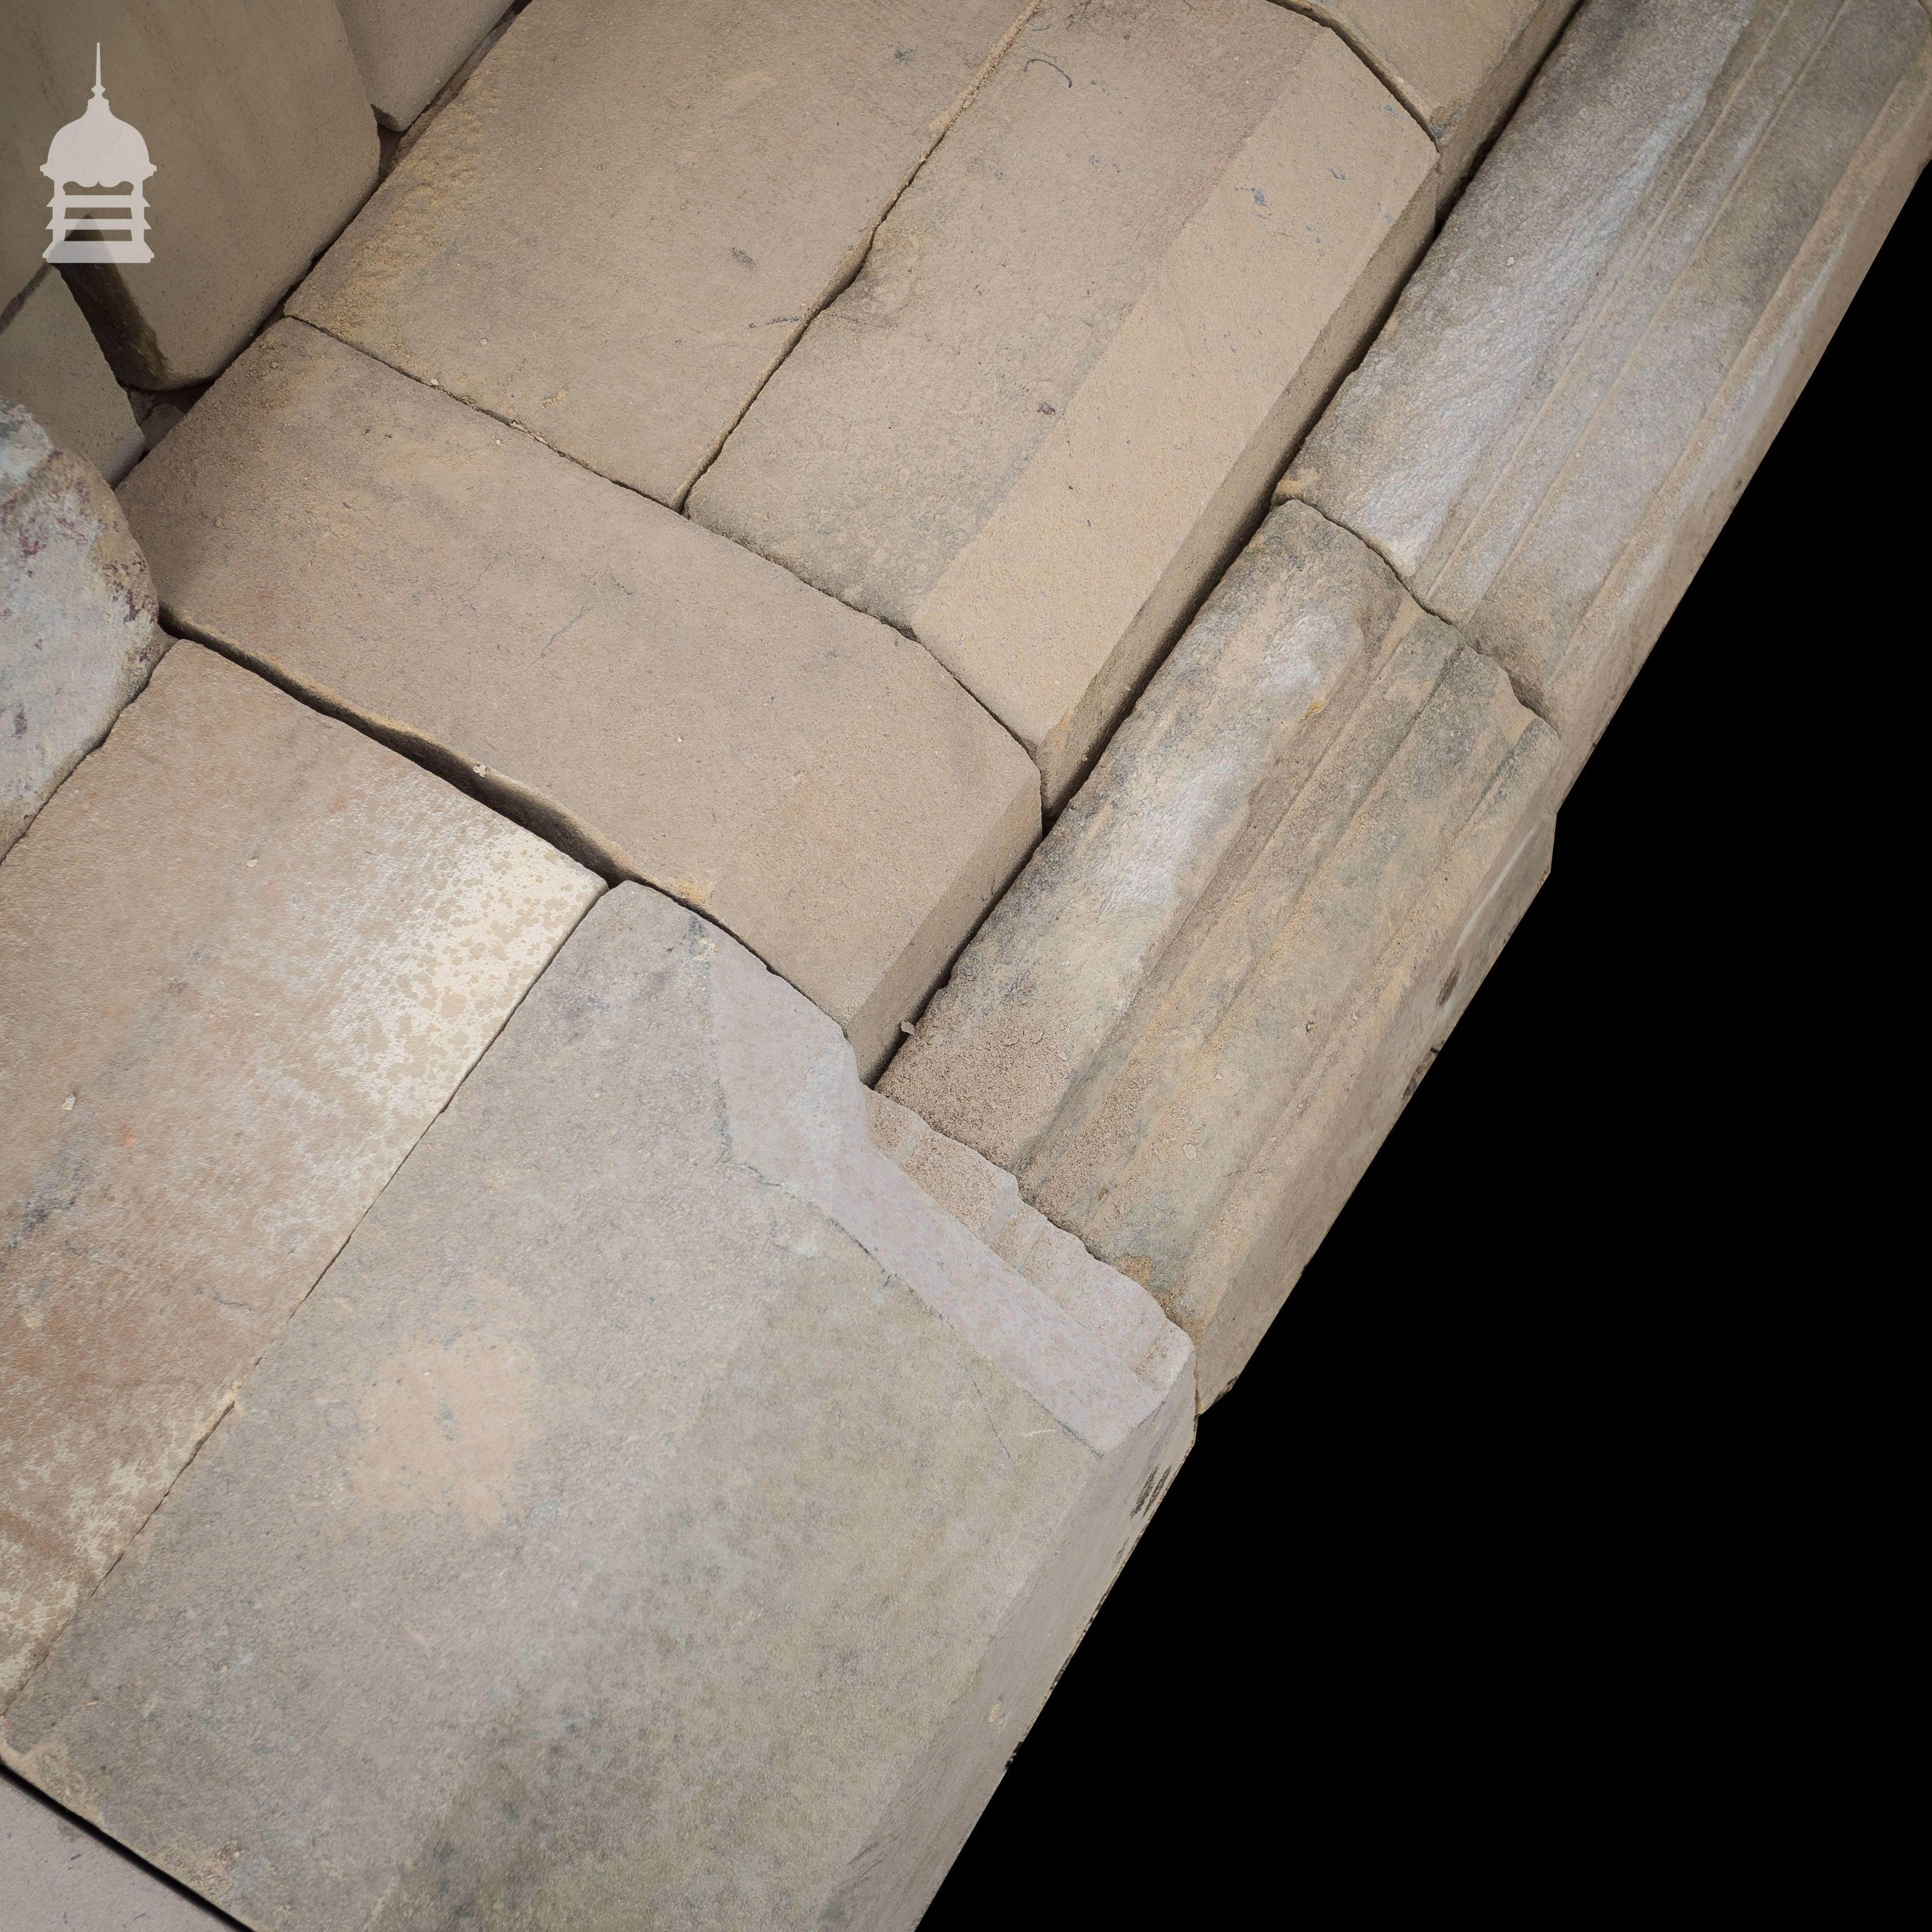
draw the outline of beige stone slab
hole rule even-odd
[[[0,1702],[12,1695],[151,1512],[381,1188],[600,889],[596,878],[540,841],[345,725],[321,718],[247,671],[183,642],[0,866]]]
[[[384,125],[397,130],[409,127],[506,10],[504,0],[335,0],[373,108]]]
[[[1034,754],[1053,811],[1263,508],[1269,485],[1425,242],[1432,216],[1432,150],[1406,113],[1334,34],[1262,0],[1150,0],[1132,8],[1057,10],[1036,17],[886,220],[858,280],[807,332],[691,496],[692,514],[920,639]]]
[[[172,620],[423,757],[607,873],[652,882],[722,923],[845,1027],[869,1076],[1038,836],[1038,790],[1024,754],[921,648],[738,548],[298,322],[281,322],[253,346],[130,479],[124,500]]]
[[[241,1400],[4,1720],[7,1762],[250,1924],[299,1932],[443,1928],[912,1928],[1191,1443],[1192,1373],[1184,1336],[1156,1377],[990,1251],[873,1146],[851,1051],[832,1023],[714,926],[645,887],[622,885],[590,912],[249,1379]],[[1147,1297],[1113,1278],[1156,1328]]]
[[[968,0],[939,8],[907,0],[670,0],[644,8],[602,0],[548,0],[522,14],[294,298],[290,311],[508,420],[520,421],[594,470],[675,507],[812,315],[850,278],[875,226],[1029,6],[1029,0]]]
[[[52,183],[39,174],[55,134],[88,107],[98,41],[110,111],[141,135],[156,172],[145,182],[152,262],[71,267],[64,271],[121,382],[158,391],[212,379],[236,352],[361,204],[374,184],[377,146],[374,118],[333,0],[126,1],[110,8],[87,8],[65,0],[10,0],[0,76],[0,165],[8,183],[0,265],[23,282],[47,247]]]
[[[1015,1175],[1022,1196],[1100,1259],[1142,1282],[1196,1341],[1204,1404],[1232,1383],[1548,869],[1556,736],[1516,703],[1501,670],[1418,607],[1366,546],[1300,504],[1276,509],[1223,580],[885,1073],[880,1090]]]
[[[23,406],[39,421],[53,443],[100,471],[110,483],[119,482],[142,452],[142,436],[124,392],[116,381],[82,313],[58,274],[50,269],[34,282],[0,332],[0,398]]]
[[[1787,7],[1724,0],[1693,8],[1633,8],[1594,1],[1583,8],[1403,295],[1382,335],[1298,454],[1288,487],[1364,537],[1394,563],[1420,597],[1504,664],[1524,699],[1558,726],[1567,750],[1564,788],[1596,742],[1831,335],[1932,146],[1927,19],[1909,0],[1798,0]]]

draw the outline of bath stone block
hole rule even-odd
[[[333,0],[200,0],[191,8],[147,0],[94,10],[61,0],[16,0],[8,11],[7,58],[0,63],[0,157],[8,181],[7,266],[14,269],[13,224],[31,214],[34,257],[50,246],[52,182],[40,173],[57,133],[89,109],[98,41],[106,104],[136,167],[142,148],[154,172],[143,182],[150,260],[131,263],[88,262],[62,268],[121,382],[162,391],[212,379],[232,358],[368,195],[376,178],[376,129]]]
[[[1192,1378],[1184,1356],[1162,1388],[984,1246],[873,1146],[850,1049],[832,1023],[715,926],[647,888],[626,884],[603,899],[541,979],[255,1371],[238,1404],[6,1718],[7,1763],[248,1923],[300,1931],[479,1923],[606,1928],[914,1924],[1192,1438]]]
[[[4,1898],[0,1921],[8,1932],[218,1932],[226,1922],[134,1860],[80,1828],[37,1792],[8,1778],[0,1777],[0,1892]]]
[[[0,854],[9,849],[75,765],[105,736],[123,706],[140,691],[170,641],[157,623],[157,605],[146,561],[112,490],[95,468],[55,446],[27,410],[0,395]]]
[[[1804,0],[1774,6],[1723,0],[1693,8],[1635,8],[1591,3],[1581,10],[1396,305],[1385,330],[1302,448],[1285,486],[1362,536],[1394,564],[1421,600],[1506,666],[1518,691],[1563,736],[1566,787],[1594,745],[1816,361],[1932,146],[1927,16],[1910,0]]]
[[[0,866],[0,1218],[6,1321],[0,1337],[0,1704],[9,1698],[160,1500],[262,1352],[595,896],[600,882],[553,848],[344,724],[320,717],[240,668],[182,641]]]
[[[143,438],[125,393],[116,382],[78,305],[57,273],[49,269],[36,279],[0,331],[0,398],[24,406],[40,422],[52,443],[100,471],[110,484],[120,480],[142,452]]]
[[[416,118],[506,10],[505,0],[335,0],[368,96],[378,119],[391,129],[404,130]]]
[[[124,498],[172,621],[431,764],[608,874],[652,883],[723,925],[847,1028],[868,1078],[1038,836],[1038,790],[1025,755],[920,647],[695,525],[301,324],[283,321],[260,338],[130,478]]]
[[[1132,8],[1054,10],[1037,16],[884,222],[857,280],[806,332],[691,496],[691,514],[922,640],[1036,757],[1048,808],[1057,810],[1135,691],[1260,515],[1274,478],[1426,241],[1432,218],[1433,149],[1411,118],[1334,34],[1263,0],[1150,0]]]
[[[1427,129],[1439,151],[1439,199],[1446,202],[1458,192],[1486,143],[1497,130],[1575,9],[1578,0],[1282,0],[1282,3],[1333,27]]]
[[[641,9],[598,0],[548,0],[521,14],[292,299],[289,311],[506,420],[519,422],[593,470],[676,508],[812,315],[850,278],[874,227],[1029,8],[1028,0],[967,0],[939,9],[911,0],[665,0]]]
[[[1195,1342],[1204,1404],[1230,1386],[1547,871],[1557,739],[1514,698],[1503,673],[1418,606],[1366,546],[1299,503],[1275,510],[1195,622],[887,1070],[880,1090],[1015,1175],[1021,1196],[1099,1258],[1143,1284]]]

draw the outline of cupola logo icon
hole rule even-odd
[[[85,113],[56,132],[41,172],[54,184],[50,226],[53,238],[43,256],[49,263],[144,263],[154,259],[145,238],[147,222],[142,183],[156,171],[140,133],[112,114],[100,79],[100,48],[97,44],[95,80]]]

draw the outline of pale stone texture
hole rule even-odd
[[[1028,8],[1028,0],[669,0],[644,8],[617,0],[547,0],[522,14],[290,303],[290,311],[507,420],[520,421],[592,469],[676,507],[811,316],[850,278],[878,221]]]
[[[1184,1347],[1160,1388],[982,1245],[873,1148],[850,1051],[832,1023],[717,928],[643,886],[621,886],[591,912],[254,1372],[238,1404],[6,1719],[8,1762],[251,1924],[296,1931],[452,1925],[910,1928],[915,1922],[1191,1440],[1192,1381]]]
[[[0,1778],[0,1924],[8,1932],[214,1932],[226,1922],[130,1858],[80,1828],[37,1793],[7,1778]]]
[[[847,1028],[868,1077],[1038,836],[1038,790],[1025,756],[920,648],[740,549],[301,324],[280,322],[253,346],[129,481],[124,497],[171,621],[417,755],[606,873],[656,884],[724,925]]]
[[[0,266],[23,284],[48,245],[52,183],[38,173],[55,133],[86,108],[98,40],[106,94],[115,117],[139,130],[158,171],[146,182],[152,262],[132,265],[87,264],[64,270],[122,382],[160,391],[211,379],[230,359],[361,204],[376,180],[376,127],[333,0],[127,0],[111,8],[87,8],[65,0],[10,0],[0,74],[0,168],[8,183]]]
[[[1384,333],[1299,454],[1288,487],[1362,536],[1394,563],[1420,599],[1505,665],[1523,699],[1558,727],[1567,751],[1564,788],[1602,732],[1820,354],[1932,146],[1926,16],[1911,0],[1806,0],[1774,6],[1719,0],[1690,8],[1593,3],[1584,6],[1402,297]]]
[[[392,1173],[601,887],[568,858],[402,759],[194,644],[177,643],[104,746],[70,777],[0,868],[0,1702],[10,1695],[143,1522]]]
[[[385,125],[399,130],[409,126],[506,10],[504,0],[335,0],[374,110]]]
[[[1283,4],[1334,28],[1426,128],[1440,152],[1439,198],[1446,203],[1459,191],[1472,167],[1575,10],[1578,0],[1282,0]]]
[[[23,406],[38,419],[53,443],[100,472],[110,483],[118,482],[143,451],[142,436],[124,392],[116,382],[79,307],[57,273],[50,269],[29,286],[18,308],[0,328],[0,399]]]
[[[1547,871],[1556,736],[1516,702],[1501,671],[1418,608],[1366,547],[1300,504],[1276,510],[1204,608],[886,1072],[880,1090],[1015,1175],[1023,1196],[1101,1258],[1144,1283],[1196,1342],[1203,1402],[1222,1394],[1238,1372]]]
[[[1037,16],[884,224],[859,279],[808,330],[691,496],[691,514],[920,639],[1035,756],[1048,809],[1056,810],[1113,723],[1260,513],[1276,476],[1426,241],[1432,217],[1432,150],[1415,124],[1334,34],[1262,0],[1150,0],[1130,8],[1058,10]]]
[[[102,739],[166,649],[147,566],[112,490],[96,470],[55,446],[27,410],[0,398],[0,854],[14,844],[74,765]]]

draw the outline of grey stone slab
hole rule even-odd
[[[1016,1176],[1020,1195],[1102,1260],[1142,1283],[1196,1341],[1204,1404],[1231,1384],[1548,870],[1556,737],[1515,701],[1503,673],[1418,606],[1366,547],[1301,504],[1276,508],[1208,602],[884,1074],[880,1090]]]
[[[100,471],[110,483],[118,482],[143,451],[142,436],[124,392],[116,381],[80,310],[58,274],[49,269],[30,285],[18,308],[0,328],[0,398],[25,407],[39,421],[52,443]]]
[[[0,1704],[4,1704],[160,1501],[256,1360],[594,896],[599,882],[555,850],[344,724],[321,718],[249,673],[184,640],[0,866]]]
[[[1144,4],[1040,13],[884,222],[862,269],[768,383],[689,499],[691,514],[922,640],[1034,755],[1048,810],[1057,810],[1138,686],[1260,514],[1273,481],[1425,242],[1433,219],[1433,149],[1410,117],[1335,35],[1264,0],[1149,0]]]
[[[156,172],[145,182],[151,262],[75,266],[64,270],[120,381],[133,387],[164,390],[212,378],[232,358],[358,207],[375,183],[376,125],[333,0],[199,0],[194,7],[146,0],[92,10],[62,0],[10,0],[0,76],[0,166],[8,184],[0,228],[1,304],[32,274],[49,243],[52,182],[40,174],[56,134],[88,106],[97,42],[111,112],[140,136]]]
[[[588,916],[250,1378],[237,1405],[7,1717],[0,1754],[24,1775],[251,1924],[290,1929],[454,1925],[912,1926],[1192,1438],[1191,1376],[1184,1349],[1162,1389],[993,1254],[873,1146],[850,1050],[832,1023],[716,928],[644,887],[623,885]]]
[[[666,0],[646,8],[596,0],[545,0],[520,16],[292,300],[290,312],[507,420],[520,421],[590,467],[675,508],[814,312],[850,278],[877,223],[950,123],[1028,7],[1028,0],[965,0],[940,8],[908,0]]]
[[[382,123],[394,130],[405,129],[420,113],[506,10],[504,0],[335,0],[373,107]]]
[[[104,737],[167,647],[146,562],[106,481],[87,463],[55,447],[34,417],[19,405],[0,398],[0,854],[12,846],[74,765]]]
[[[1506,666],[1523,698],[1558,726],[1568,752],[1565,788],[1601,733],[1828,340],[1932,146],[1927,19],[1910,0],[1798,0],[1790,5],[1727,0],[1678,9],[1594,0],[1583,8],[1402,296],[1379,339],[1300,451],[1286,486],[1365,538],[1395,564],[1419,598]]]

